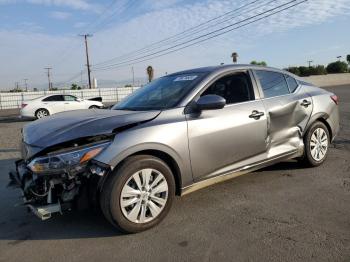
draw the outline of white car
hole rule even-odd
[[[48,96],[43,96],[35,99],[23,102],[21,107],[20,114],[22,118],[41,118],[57,113],[65,111],[84,109],[91,109],[102,108],[104,107],[103,103],[98,101],[81,99],[71,95],[46,95]]]

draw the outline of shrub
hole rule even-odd
[[[288,71],[289,71],[289,72],[294,74],[300,76],[300,71],[298,67],[290,67],[284,70]]]
[[[348,72],[348,67],[347,63],[341,61],[338,61],[328,64],[327,68],[327,72],[330,73],[344,73]]]

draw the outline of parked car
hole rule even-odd
[[[319,166],[325,161],[329,151],[329,146],[339,130],[338,98],[334,94],[304,82],[291,73],[272,68],[246,65],[232,65],[188,70],[161,77],[140,89],[109,110],[79,110],[60,114],[28,124],[23,128],[22,159],[16,163],[17,171],[10,173],[11,184],[22,189],[26,205],[42,219],[50,218],[52,213],[61,213],[87,202],[100,207],[105,217],[115,226],[125,232],[139,232],[153,227],[163,220],[169,211],[175,195],[184,195],[212,184],[232,178],[281,161],[296,159],[310,166]]]
[[[20,113],[21,117],[34,118],[41,118],[61,112],[66,111],[82,109],[90,109],[103,108],[104,106],[102,102],[95,98],[86,100],[78,98],[72,95],[48,95],[44,96],[31,100],[22,102]]]

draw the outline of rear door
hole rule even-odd
[[[266,145],[265,141],[267,134],[267,127],[265,110],[263,103],[257,98],[258,94],[257,89],[253,87],[251,80],[249,71],[243,71],[241,72],[232,72],[213,80],[197,97],[211,94],[215,94],[225,98],[227,104],[223,109],[213,110],[204,110],[199,114],[187,114],[189,148],[194,179],[197,180],[226,173],[240,167],[240,161],[249,161],[252,157],[260,154],[266,152]]]
[[[76,110],[83,109],[87,108],[86,107],[84,102],[79,102],[75,96],[69,95],[64,95],[64,99],[65,103],[64,102],[65,107],[65,111]]]
[[[312,98],[306,93],[302,92],[296,80],[290,75],[275,71],[263,70],[254,70],[255,75],[261,92],[263,97],[262,101],[263,101],[267,114],[268,133],[267,142],[269,151],[271,156],[277,155],[298,149],[302,143],[302,139],[301,134],[306,126],[312,112]]]
[[[65,109],[64,100],[62,95],[51,95],[53,96],[49,96],[43,99],[42,102],[44,105],[43,107],[48,109],[50,113],[51,114],[52,114],[64,111]]]

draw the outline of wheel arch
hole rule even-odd
[[[130,157],[137,155],[148,155],[156,157],[162,160],[168,165],[172,172],[174,176],[175,180],[175,194],[180,196],[181,192],[181,187],[182,183],[181,178],[181,171],[179,166],[175,159],[172,156],[165,152],[160,150],[150,149],[146,149],[148,150],[144,150],[136,152],[131,155],[127,156]]]
[[[318,113],[311,117],[311,118],[308,124],[305,129],[305,131],[303,135],[304,136],[307,132],[311,126],[313,124],[318,121],[323,123],[326,126],[329,133],[331,139],[333,136],[333,131],[330,124],[329,124],[327,120],[329,117],[330,116],[326,113]]]
[[[168,165],[172,172],[174,176],[175,182],[175,194],[177,195],[181,195],[182,184],[181,169],[178,163],[172,155],[168,153],[163,150],[157,149],[141,149],[139,150],[133,151],[128,154],[124,155],[122,159],[120,159],[112,169],[112,173],[113,172],[119,168],[128,158],[139,155],[147,155],[156,157],[162,160]],[[103,179],[103,180],[99,186],[99,188],[102,188],[104,183],[108,180],[109,175]]]

